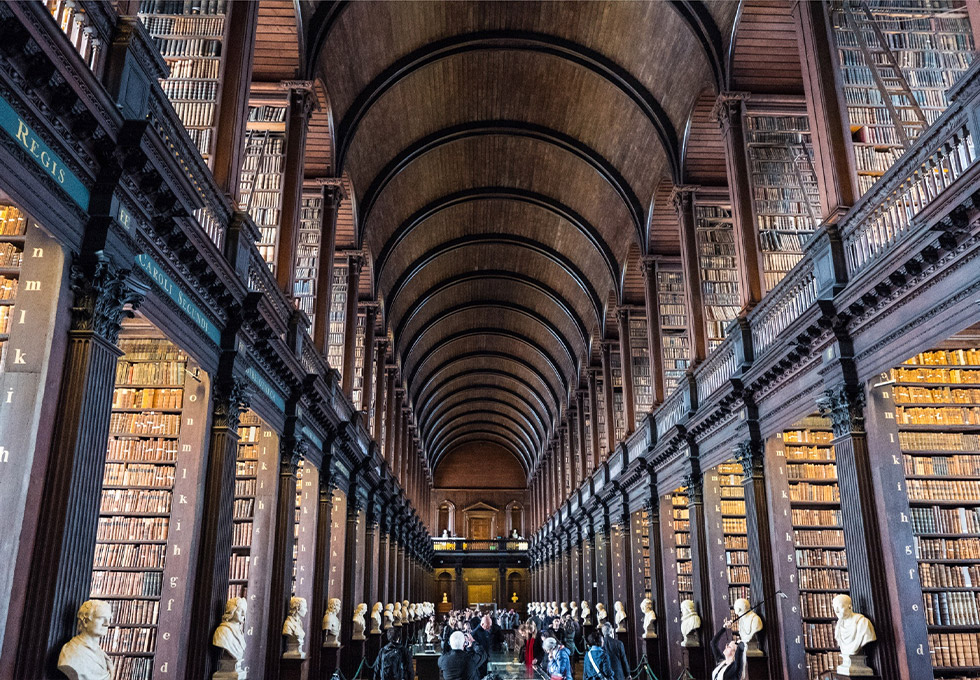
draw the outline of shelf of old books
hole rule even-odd
[[[728,603],[734,619],[734,602],[739,599],[750,599],[749,557],[744,492],[742,485],[742,466],[733,459],[717,466],[722,528],[728,589]]]
[[[240,177],[240,205],[249,213],[259,230],[259,238],[256,244],[261,255],[275,273],[282,208],[282,192],[285,144],[285,124],[287,109],[285,101],[269,102],[263,99],[255,99],[250,102],[248,112],[243,167]]]
[[[691,547],[691,539],[688,502],[684,487],[678,487],[670,495],[673,537],[676,553],[677,590],[680,601],[694,599],[693,576],[693,565]]]
[[[867,2],[836,0],[832,4],[832,24],[838,52],[843,90],[852,135],[861,192],[869,189],[902,153],[907,141],[914,140],[927,125],[931,125],[947,107],[946,91],[968,67],[973,57],[974,41],[964,0],[874,0]]]
[[[684,280],[680,262],[672,263],[658,261],[656,273],[657,279],[657,290],[661,319],[661,341],[664,365],[665,395],[669,395],[679,386],[690,363],[691,353]]]
[[[931,657],[937,676],[975,677],[980,671],[980,348],[937,349],[918,354],[890,371],[895,423],[904,468],[914,546],[922,592]]]
[[[207,406],[205,378],[185,353],[167,340],[157,337],[131,337],[125,329],[146,324],[138,319],[127,323],[118,344],[124,355],[118,360],[102,489],[91,585],[91,597],[109,601],[113,612],[112,623],[103,648],[115,659],[116,677],[137,680],[149,679],[163,639],[169,641],[169,653],[176,653],[177,632],[185,629],[183,618],[193,527],[193,511],[196,499]]]
[[[740,298],[732,213],[729,205],[703,203],[699,201],[695,206],[696,239],[699,257],[699,276],[702,287],[703,312],[709,352],[713,350],[725,337],[729,323],[737,316],[740,310]]]
[[[170,70],[169,77],[161,81],[161,85],[191,139],[205,160],[209,160],[214,150],[214,129],[216,121],[216,109],[221,80],[222,45],[225,32],[225,0],[141,0],[138,7],[138,15]]]
[[[18,291],[20,271],[24,255],[24,247],[28,222],[27,216],[13,204],[5,201],[0,201],[0,371],[6,364],[6,356],[7,342],[10,336],[10,328],[14,315],[14,306]]]
[[[595,378],[596,396],[597,412],[594,419],[595,424],[598,429],[599,455],[600,461],[605,460],[609,454],[609,446],[606,427],[606,414],[605,399],[604,380],[601,372],[597,372]]]
[[[364,348],[366,325],[366,314],[358,313],[355,334],[355,347],[354,374],[352,382],[352,403],[355,410],[359,410],[362,402],[365,353]]]
[[[614,449],[617,443],[623,441],[626,432],[626,428],[623,395],[623,384],[621,362],[621,354],[617,347],[611,352],[610,361],[613,390],[613,403],[614,433],[615,441],[611,443],[610,452]]]
[[[631,513],[631,537],[633,545],[633,560],[634,584],[636,592],[638,598],[650,597],[653,591],[650,558],[651,560],[651,516],[648,508],[642,508]]]
[[[806,661],[809,677],[814,680],[821,674],[837,667],[839,659],[834,633],[835,616],[832,607],[833,596],[850,591],[840,509],[840,500],[832,432],[829,420],[816,416],[811,416],[798,423],[798,427],[781,432],[781,436],[790,502],[797,577],[800,597]]]
[[[629,315],[629,325],[633,390],[635,427],[638,428],[653,408],[654,398],[648,343],[648,326],[645,313],[640,310],[630,310]]]
[[[764,283],[767,291],[772,289],[802,257],[804,245],[818,226],[821,212],[817,182],[812,160],[813,151],[809,130],[809,121],[804,108],[799,115],[780,115],[749,113],[746,117],[745,143],[751,176],[753,208],[762,253]]]
[[[301,200],[301,209],[294,277],[294,296],[300,309],[306,313],[311,322],[310,333],[312,337],[315,320],[315,309],[316,283],[318,272],[322,199],[320,192],[312,187],[304,187]]]
[[[346,255],[339,254],[335,256],[329,318],[328,349],[327,359],[330,367],[335,369],[342,374],[343,370],[345,329],[348,280],[348,259]]]

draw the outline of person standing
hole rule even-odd
[[[589,648],[584,657],[583,680],[608,680],[612,678],[613,674],[608,657],[602,646],[603,642],[603,635],[597,631],[593,631],[588,637],[587,641]]]
[[[711,642],[711,650],[717,665],[710,676],[711,680],[741,680],[743,676],[743,670],[745,654],[745,645],[732,639],[722,648],[720,642],[723,635],[727,632],[731,623],[731,619],[726,619],[721,629],[716,633]]]
[[[551,680],[573,680],[568,650],[554,637],[547,637],[543,643],[543,647],[548,656],[548,671]]]
[[[449,645],[450,651],[442,654],[438,660],[438,664],[444,680],[479,680],[478,669],[478,656],[472,651],[466,650],[467,644],[467,636],[458,630],[449,635]]]
[[[602,643],[605,652],[609,662],[612,680],[626,680],[629,670],[629,668],[624,644],[615,637],[615,628],[612,623],[607,622],[602,625],[602,632],[603,636]]]
[[[392,627],[386,633],[386,645],[379,651],[378,662],[378,674],[379,680],[414,680],[413,659],[408,649],[401,644],[401,633],[399,628]]]

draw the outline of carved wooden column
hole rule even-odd
[[[635,427],[634,382],[633,384],[630,328],[629,309],[620,307],[616,312],[620,337],[619,344],[620,361],[622,381],[624,417],[624,439],[634,431]]]
[[[382,436],[382,428],[386,405],[385,400],[386,386],[385,363],[388,346],[388,338],[382,338],[376,342],[375,375],[375,394],[373,408],[372,437],[379,447],[383,447]]]
[[[778,644],[768,644],[768,640],[780,630],[780,606],[775,594],[778,589],[775,578],[776,565],[772,548],[772,532],[764,463],[763,448],[760,442],[744,441],[736,445],[735,458],[743,468],[743,485],[745,503],[749,562],[750,585],[753,603],[768,602],[756,611],[764,618],[765,627],[763,635],[764,650],[767,655],[770,678],[782,678],[784,673],[782,656],[777,652]]]
[[[228,4],[225,21],[227,25],[222,43],[221,78],[222,83],[219,92],[211,167],[214,178],[220,190],[237,202],[240,191],[240,177],[243,161],[248,100],[253,70],[255,39],[259,12],[258,3],[246,2],[233,2]]]
[[[567,419],[558,426],[558,458],[557,458],[559,470],[559,493],[558,498],[559,504],[567,498],[571,490],[571,483],[570,479],[571,471],[571,466],[569,463],[569,454],[567,444]]]
[[[375,329],[378,307],[377,303],[365,304],[365,331],[363,351],[362,384],[362,397],[360,407],[363,414],[365,428],[368,432],[372,432],[372,419],[375,409],[373,401],[375,391],[374,376],[375,358],[373,354],[375,342]]]
[[[605,424],[607,443],[607,449],[605,453],[605,458],[609,457],[615,449],[617,443],[615,435],[615,419],[614,394],[611,364],[612,341],[601,341],[601,354],[605,418]]]
[[[274,517],[272,561],[269,572],[269,609],[265,663],[265,679],[272,680],[279,678],[281,658],[283,651],[283,639],[279,622],[286,618],[292,586],[292,548],[296,515],[297,472],[302,456],[304,442],[299,441],[292,435],[286,435],[281,441],[277,502]],[[291,429],[295,424],[287,424],[287,429]]]
[[[385,429],[383,453],[389,468],[393,474],[394,468],[395,418],[396,406],[396,367],[392,365],[387,367],[386,380],[386,392]]]
[[[356,346],[358,303],[358,293],[361,270],[365,262],[364,256],[358,253],[349,256],[348,265],[348,281],[347,290],[343,369],[342,374],[342,392],[351,400],[356,367]],[[365,352],[365,358],[369,355]]]
[[[659,293],[657,285],[657,257],[643,257],[641,261],[641,270],[644,282],[644,294],[645,308],[648,328],[647,336],[648,352],[654,408],[664,401],[666,390],[663,351],[661,345],[663,336],[660,310]]]
[[[341,630],[343,666],[347,676],[353,678],[363,651],[363,643],[357,644],[352,639],[352,620],[354,611],[363,594],[363,581],[364,571],[362,567],[364,562],[363,543],[359,535],[364,523],[360,494],[356,483],[353,479],[347,495],[346,524],[343,559],[345,564],[343,577],[341,617]]]
[[[601,462],[599,438],[599,428],[597,419],[598,407],[597,381],[596,376],[598,369],[594,367],[587,368],[588,382],[588,395],[590,426],[590,473],[596,469]]]
[[[710,583],[705,572],[708,562],[703,501],[703,479],[696,456],[692,448],[691,471],[685,478],[685,494],[688,499],[688,506],[690,533],[690,546],[692,562],[692,583],[694,595],[702,622],[711,623],[714,619],[711,603]],[[714,661],[709,642],[713,632],[702,626],[701,647],[690,649],[689,661],[696,678],[702,676],[693,669],[695,661],[694,657],[698,655],[702,670],[714,668]]]
[[[585,400],[586,394],[585,390],[579,389],[576,393],[576,425],[579,461],[579,470],[580,482],[588,478],[591,472],[589,461],[589,444],[586,440],[585,427],[586,418],[585,407]]]
[[[283,164],[282,193],[279,241],[275,271],[278,284],[290,300],[294,295],[294,279],[300,220],[307,130],[310,117],[316,100],[311,81],[287,81],[281,84],[288,92],[288,101]]]
[[[394,601],[399,600],[401,594],[398,588],[397,574],[399,569],[398,548],[398,544],[400,540],[401,524],[401,519],[399,515],[395,514],[392,519],[389,546],[388,571],[388,603],[394,603]]]
[[[745,142],[744,121],[744,101],[749,97],[747,93],[722,92],[717,99],[713,113],[719,122],[725,144],[726,169],[733,216],[733,226],[740,294],[743,312],[751,308],[761,300],[764,290],[762,258],[753,211],[751,177]]]
[[[697,244],[694,209],[695,186],[675,187],[672,193],[672,200],[678,219],[681,243],[681,258],[685,289],[685,300],[690,333],[692,367],[703,361],[707,353],[707,335],[702,294],[699,253]]]
[[[317,266],[316,295],[314,307],[313,340],[315,346],[325,358],[329,349],[329,322],[332,293],[333,276],[336,245],[336,223],[338,211],[344,196],[342,187],[338,184],[323,184],[321,191],[321,203],[320,240]]]
[[[879,551],[884,544],[876,504],[877,493],[874,486],[864,421],[865,394],[861,386],[845,384],[828,390],[817,401],[821,414],[830,418],[834,436],[833,445],[835,453],[850,589],[854,610],[869,618],[875,626],[878,640],[869,653],[869,665],[883,678],[900,677],[899,653],[895,645],[894,623],[891,608],[891,580]]]
[[[314,583],[312,600],[309,604],[310,618],[313,630],[307,631],[308,638],[307,645],[309,661],[309,679],[321,679],[325,671],[322,650],[323,634],[321,621],[326,613],[330,573],[333,496],[336,485],[336,478],[331,466],[330,445],[324,450],[324,460],[320,471],[318,488],[317,543],[321,548],[317,550],[314,565]]]
[[[129,270],[121,270],[102,256],[71,269],[73,295],[71,328],[67,345],[50,456],[43,482],[43,495],[31,563],[35,565],[25,586],[31,595],[22,620],[13,677],[24,678],[60,676],[56,668],[60,647],[76,634],[75,611],[89,596],[95,546],[117,359],[122,353],[116,346],[125,304],[136,306],[143,300],[129,283]]]
[[[454,577],[455,592],[453,605],[455,609],[462,609],[466,607],[465,587],[463,579],[463,566],[455,566],[454,571]]]
[[[379,601],[385,604],[389,601],[389,573],[390,529],[390,516],[386,509],[381,509],[378,518],[378,556],[376,580],[377,584],[377,590],[374,601]]]
[[[796,23],[804,86],[814,154],[814,168],[816,172],[824,221],[836,223],[861,196],[857,177],[854,151],[838,62],[838,55],[829,15],[829,3],[792,0],[792,12]]]
[[[218,651],[211,643],[213,632],[220,622],[227,600],[227,595],[231,552],[239,415],[248,405],[246,383],[231,375],[233,366],[227,365],[219,369],[219,375],[215,381],[212,414],[212,424],[206,463],[203,498],[204,502],[200,514],[198,560],[193,582],[187,661],[187,677],[210,677],[216,668]]]

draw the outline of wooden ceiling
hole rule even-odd
[[[776,0],[745,2],[366,2],[340,3],[299,0],[306,77],[322,82],[324,110],[310,134],[317,167],[349,178],[358,215],[349,246],[364,248],[373,259],[373,278],[426,452],[434,466],[461,441],[486,441],[506,446],[529,472],[547,443],[601,331],[618,304],[643,304],[639,259],[644,253],[677,253],[676,221],[671,228],[669,194],[671,183],[687,181],[685,168],[712,184],[725,183],[717,124],[707,118],[715,93],[731,84],[733,67],[740,82],[754,83],[753,55],[743,58],[729,45],[738,16],[746,16],[754,46],[772,14],[780,27],[787,21],[789,3]],[[793,63],[782,72],[792,81]]]

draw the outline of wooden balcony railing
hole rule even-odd
[[[528,550],[528,541],[524,539],[501,538],[486,540],[476,540],[456,538],[432,537],[433,549],[438,552],[524,552]]]

